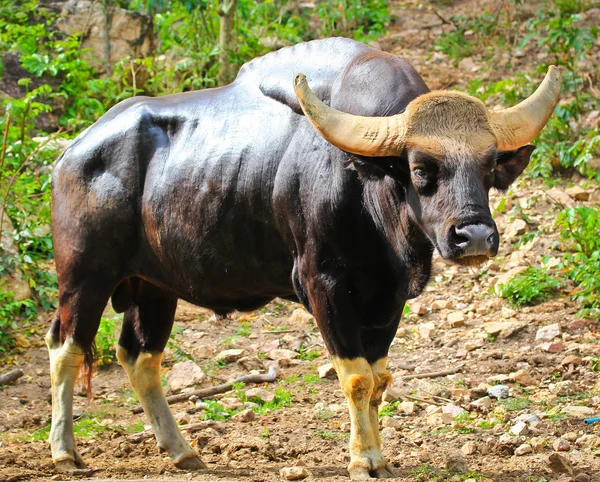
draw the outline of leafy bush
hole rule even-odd
[[[506,284],[499,286],[499,293],[501,297],[506,298],[509,302],[515,306],[532,305],[538,304],[549,299],[563,284],[563,282],[550,276],[544,269],[532,267],[529,267],[523,272],[509,280]]]
[[[95,339],[95,353],[98,366],[104,366],[109,365],[114,361],[116,354],[117,332],[117,320],[114,318],[101,317],[100,326]]]
[[[563,257],[562,267],[568,277],[578,285],[571,297],[582,303],[583,309],[581,315],[600,319],[600,207],[578,206],[561,211],[557,219],[557,225],[561,230],[561,240],[569,251]]]

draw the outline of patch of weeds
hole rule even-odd
[[[418,482],[436,482],[441,480],[441,476],[440,476],[435,468],[429,465],[424,464],[410,471],[409,472],[409,476]]]
[[[562,413],[550,413],[552,414],[548,414],[548,419],[552,421],[554,423],[558,423],[565,420],[569,419],[570,417],[569,415]]]
[[[230,410],[225,408],[218,402],[214,400],[206,400],[205,402],[207,406],[203,409],[202,416],[202,420],[224,420],[229,418],[237,412],[234,410]]]
[[[497,425],[503,423],[498,420],[491,421],[487,420],[484,420],[480,422],[478,426],[482,429],[486,430],[491,429]]]
[[[237,345],[238,340],[240,337],[236,335],[237,336],[230,336],[226,337],[219,341],[220,346],[221,345],[225,345],[229,347],[236,347]]]
[[[259,436],[265,438],[269,438],[270,436],[269,428],[267,427],[266,427],[260,432]]]
[[[291,406],[292,402],[293,396],[290,392],[282,388],[277,388],[275,391],[275,398],[271,401],[265,402],[256,397],[251,398],[248,400],[260,405],[252,409],[259,414],[263,414],[274,411]]]
[[[315,417],[319,419],[326,420],[335,416],[336,414],[335,412],[328,410],[320,410],[320,411],[316,413]]]
[[[580,392],[578,393],[573,393],[569,395],[563,396],[559,396],[557,400],[561,403],[571,403],[575,401],[586,401],[595,396],[595,393],[587,392]]]
[[[523,410],[531,405],[531,401],[527,398],[523,397],[512,397],[505,399],[501,399],[497,402],[507,411],[518,411]]]
[[[285,331],[289,329],[289,325],[287,324],[282,324],[284,325],[277,326],[273,325],[265,327],[267,331],[275,333]]]
[[[225,368],[227,364],[222,360],[216,361],[212,359],[208,359],[203,361],[201,367],[204,372],[209,376],[214,376],[220,368]]]
[[[307,385],[312,385],[320,383],[321,379],[318,375],[314,374],[305,374],[303,377],[303,383]]]
[[[505,284],[499,286],[499,293],[501,297],[506,299],[514,306],[534,305],[548,300],[564,285],[561,280],[551,277],[546,270],[541,268],[530,267],[511,279]]]
[[[592,371],[596,371],[600,372],[600,357],[592,357],[590,360],[590,367]]]
[[[283,379],[283,383],[290,385],[297,383],[299,380],[299,376],[297,375],[291,375],[291,376],[284,380]]]
[[[100,367],[112,364],[116,356],[117,330],[117,319],[102,317],[98,331],[95,340],[95,346],[97,363]]]
[[[440,427],[442,428],[435,429],[430,432],[431,435],[434,436],[438,436],[442,434],[450,432],[451,429],[448,427]]]
[[[126,432],[129,434],[139,433],[144,431],[144,426],[143,422],[139,421],[138,422],[129,424],[126,428]]]
[[[497,340],[498,336],[498,334],[487,333],[487,338],[488,342],[493,343]]]
[[[266,353],[264,352],[260,352],[258,353],[257,354],[257,358],[262,361],[266,360]]]
[[[315,349],[308,351],[303,347],[302,346],[299,350],[299,359],[304,360],[311,361],[316,359],[320,357],[321,355],[320,351]]]
[[[236,335],[240,337],[246,337],[250,335],[251,333],[251,327],[250,323],[246,322],[242,322],[240,326],[238,327],[236,331]]]
[[[461,434],[466,434],[473,433],[475,430],[467,425],[473,424],[473,418],[469,412],[463,412],[454,417],[454,430]]]
[[[74,433],[76,438],[89,438],[94,437],[101,433],[114,430],[115,426],[101,425],[101,422],[106,418],[106,414],[102,412],[98,412],[93,414],[85,414],[73,423]],[[47,440],[49,435],[51,426],[50,424],[33,432],[27,437],[27,441],[43,441]]]
[[[172,351],[175,357],[176,361],[190,360],[194,361],[193,357],[182,349],[180,345],[180,338],[183,334],[183,327],[175,326],[172,331],[166,346]]]
[[[349,438],[349,434],[345,433],[337,433],[325,430],[317,429],[313,429],[313,433],[325,439],[333,439],[344,440]]]
[[[380,418],[385,417],[390,417],[394,415],[400,402],[396,401],[385,406],[379,411],[379,416]]]

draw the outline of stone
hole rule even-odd
[[[576,204],[570,196],[564,191],[556,187],[546,191],[547,195],[553,200],[557,201],[566,207],[574,207]]]
[[[245,395],[247,399],[252,399],[257,398],[263,402],[270,402],[275,399],[275,395],[267,390],[260,388],[253,388],[246,391]]]
[[[410,401],[402,401],[398,406],[398,410],[403,413],[407,415],[411,415],[415,413],[415,403]]]
[[[527,224],[524,220],[520,219],[515,219],[512,223],[507,226],[504,232],[504,238],[510,240],[522,235],[527,231]]]
[[[522,369],[510,375],[511,379],[523,386],[526,387],[538,385],[538,382],[525,370]]]
[[[309,314],[306,310],[299,308],[293,311],[287,322],[291,325],[300,325],[305,326],[310,323],[314,323],[315,321],[313,316]]]
[[[465,317],[463,313],[459,311],[455,312],[452,312],[448,314],[447,319],[449,325],[454,328],[456,327],[460,327],[465,325]]]
[[[432,322],[429,322],[425,323],[421,323],[418,328],[419,334],[422,339],[431,339],[434,333],[436,328],[434,323]]]
[[[543,451],[545,448],[547,444],[547,439],[544,437],[532,437],[529,442],[532,447],[534,451],[538,453]]]
[[[562,408],[561,412],[572,417],[582,418],[591,417],[595,415],[596,411],[590,407],[582,406],[567,406]]]
[[[214,355],[214,349],[209,346],[204,344],[200,344],[199,346],[195,347],[192,351],[192,353],[195,359],[201,358],[203,359],[212,358]]]
[[[538,329],[535,339],[537,341],[550,341],[557,337],[561,336],[562,332],[560,325],[557,323],[547,325]]]
[[[526,435],[529,433],[529,429],[527,423],[523,421],[519,421],[519,422],[512,426],[509,432],[512,434],[517,436]]]
[[[476,446],[474,442],[472,441],[468,441],[461,447],[461,451],[462,455],[466,456],[474,454],[476,450]]]
[[[508,338],[522,330],[526,327],[526,324],[514,321],[506,321],[502,322],[490,322],[484,324],[484,329],[486,333],[492,336],[497,336],[500,338],[504,339]]]
[[[590,482],[591,480],[591,476],[585,473],[581,473],[574,477],[573,481],[576,482]]]
[[[553,448],[555,451],[562,452],[566,452],[570,450],[571,446],[568,441],[564,440],[563,438],[559,438],[553,442]]]
[[[244,422],[249,422],[255,420],[256,416],[255,412],[253,410],[249,409],[245,409],[232,417],[232,420]]]
[[[562,340],[556,340],[556,341],[544,343],[540,345],[542,349],[543,350],[549,353],[558,353],[562,351],[563,349],[563,345]]]
[[[397,439],[397,432],[395,428],[390,427],[386,427],[382,429],[380,433],[382,438],[388,440],[393,440]]]
[[[279,470],[280,476],[287,480],[301,480],[306,478],[312,475],[310,471],[306,467],[298,466],[292,467],[285,467]]]
[[[523,444],[521,445],[515,449],[515,455],[517,456],[521,456],[533,453],[533,448],[528,444]]]
[[[582,364],[582,359],[579,357],[575,355],[567,355],[561,362],[561,366],[567,366],[572,364],[576,366],[578,366]]]
[[[491,409],[492,407],[492,401],[490,397],[486,396],[472,402],[471,403],[472,406],[486,411]]]
[[[577,201],[588,201],[590,197],[590,191],[585,190],[579,186],[575,186],[565,189],[566,193],[572,198]]]
[[[296,352],[288,349],[275,349],[267,352],[267,358],[276,361],[289,360],[297,358],[300,354]]]
[[[381,421],[382,426],[385,427],[391,427],[395,429],[401,429],[404,425],[402,421],[398,419],[391,417],[383,417]]]
[[[489,388],[487,392],[490,397],[498,399],[503,398],[508,398],[509,396],[509,387],[504,385],[494,385]]]
[[[423,303],[419,302],[413,302],[410,306],[410,313],[413,314],[419,315],[423,315],[427,314],[427,309],[425,305]]]
[[[226,397],[219,400],[220,403],[225,409],[230,410],[238,410],[244,407],[244,404],[238,398],[232,397]]]
[[[175,392],[180,390],[203,382],[206,378],[206,376],[200,367],[194,362],[190,360],[187,360],[183,362],[175,363],[167,375],[167,386],[170,391]]]
[[[56,26],[68,35],[84,33],[81,38],[82,57],[102,74],[106,72],[106,50],[107,41],[110,46],[109,55],[109,64],[114,65],[125,57],[138,58],[147,57],[152,55],[153,40],[152,17],[148,15],[123,9],[113,5],[110,10],[108,36],[105,25],[105,11],[102,3],[89,0],[69,0],[63,4],[61,16],[56,20]]]
[[[600,437],[595,435],[590,434],[586,434],[576,439],[575,443],[578,447],[587,448],[591,449],[600,447]]]
[[[402,395],[400,391],[396,388],[392,386],[389,386],[385,391],[383,395],[383,400],[387,402],[392,402],[396,401],[400,399]]]
[[[553,384],[549,384],[549,391],[553,394],[559,396],[564,396],[569,395],[576,392],[578,388],[573,381],[567,380],[568,381],[563,381]]]
[[[437,311],[445,309],[450,309],[452,306],[452,302],[449,300],[435,300],[431,305],[431,309]]]
[[[518,416],[515,420],[517,422],[525,422],[528,426],[533,426],[538,423],[542,421],[541,420],[537,415],[529,413],[525,413]]]
[[[317,370],[319,377],[323,379],[326,378],[335,378],[336,374],[336,372],[332,364],[331,363],[327,363],[318,367]]]
[[[230,363],[234,362],[243,357],[245,350],[243,349],[227,349],[229,350],[224,350],[220,352],[216,355],[215,360],[219,362]]]
[[[552,453],[548,459],[548,464],[553,472],[560,473],[573,474],[573,467],[570,461],[565,457],[557,453]]]
[[[265,367],[263,361],[257,357],[245,356],[239,359],[238,359],[236,363],[238,367],[242,369],[247,372],[253,371],[254,370],[260,372],[264,371]]]
[[[178,424],[183,425],[189,424],[191,421],[191,415],[186,412],[181,412],[176,415],[175,418],[178,423]]]
[[[450,414],[452,416],[452,420],[463,413],[467,413],[465,409],[454,404],[449,403],[442,407],[442,413]]]
[[[7,274],[3,276],[2,291],[11,292],[16,301],[22,301],[32,297],[32,292],[28,282],[23,277],[20,269],[17,268],[10,270],[7,265]],[[13,233],[15,229],[9,217],[3,211],[2,216],[2,231],[0,234],[0,252],[8,254],[14,257],[18,255],[18,249],[12,236],[7,233]]]
[[[575,442],[577,438],[577,434],[574,432],[567,432],[561,437],[569,442]]]
[[[449,453],[446,458],[446,468],[450,474],[461,474],[468,473],[469,469],[461,453]]]

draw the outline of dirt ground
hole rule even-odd
[[[494,286],[523,267],[544,265],[554,270],[560,256],[558,235],[552,224],[565,203],[574,203],[567,193],[573,183],[590,188],[578,177],[560,183],[550,191],[546,185],[525,181],[505,195],[495,194],[491,206],[505,205],[495,217],[502,236],[499,257],[480,268],[457,267],[436,258],[432,280],[421,297],[411,302],[411,312],[402,321],[390,353],[389,368],[395,377],[381,421],[384,452],[401,481],[435,480],[436,474],[445,476],[447,454],[462,453],[469,471],[450,480],[491,481],[600,481],[600,423],[586,425],[571,407],[585,407],[600,415],[600,373],[594,370],[594,357],[600,357],[600,323],[576,318],[577,307],[568,297],[570,286],[565,286],[556,298],[536,306],[516,309],[495,294]],[[82,389],[75,396],[79,448],[90,470],[69,478],[55,472],[46,440],[50,418],[49,369],[43,338],[47,325],[43,323],[5,362],[23,369],[26,376],[0,390],[0,481],[94,479],[140,479],[259,482],[281,480],[280,468],[303,464],[311,473],[310,480],[347,480],[349,417],[336,378],[319,378],[317,368],[327,363],[327,354],[312,318],[298,305],[277,300],[254,313],[237,313],[225,320],[213,320],[209,311],[181,302],[176,315],[176,329],[165,355],[164,374],[176,363],[192,358],[207,374],[202,387],[218,384],[257,369],[262,372],[271,364],[277,365],[277,381],[262,388],[292,395],[288,406],[260,413],[248,423],[226,417],[184,434],[209,468],[208,472],[189,473],[175,469],[168,458],[158,450],[154,439],[144,435],[148,422],[144,415],[130,412],[137,402],[123,370],[116,362],[96,370],[91,403]],[[396,7],[397,20],[389,35],[379,41],[382,48],[403,56],[413,63],[433,88],[464,85],[469,78],[483,74],[455,67],[449,62],[424,61],[434,36],[447,27],[437,15],[415,3]],[[181,425],[195,424],[210,417],[205,406],[187,400],[171,407]],[[510,398],[503,401],[492,399],[488,408],[472,404],[497,382],[510,387]],[[230,348],[244,349],[245,363],[216,363],[216,354]],[[547,461],[554,452],[571,461],[573,474],[561,474],[552,470]],[[403,380],[401,376],[456,368],[456,374],[444,377]],[[533,414],[541,419],[517,435],[509,433],[523,414]],[[539,328],[558,323],[561,333],[546,343],[535,338]],[[441,415],[450,401],[470,413],[455,420]],[[445,18],[474,6],[472,1],[438,9]],[[214,397],[230,407],[240,403],[238,390]],[[525,442],[533,447],[533,453],[515,456],[515,449]],[[554,449],[560,439],[569,445],[559,452]],[[506,330],[498,334],[492,323],[501,322]],[[588,202],[599,202],[597,187]],[[526,233],[540,232],[526,243]],[[530,375],[529,384],[515,373]],[[503,75],[501,67],[486,75]]]

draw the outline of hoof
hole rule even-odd
[[[348,469],[351,481],[361,481],[368,480],[372,478],[367,468],[362,466],[355,466]]]
[[[179,469],[184,470],[200,470],[207,469],[207,466],[194,454],[179,460],[175,462],[175,466]]]
[[[79,455],[74,459],[70,458],[66,458],[56,461],[55,462],[55,467],[58,472],[75,474],[75,473],[88,470],[87,467]]]
[[[372,478],[382,479],[387,478],[393,478],[397,477],[395,475],[387,465],[386,466],[373,470],[370,474]]]

